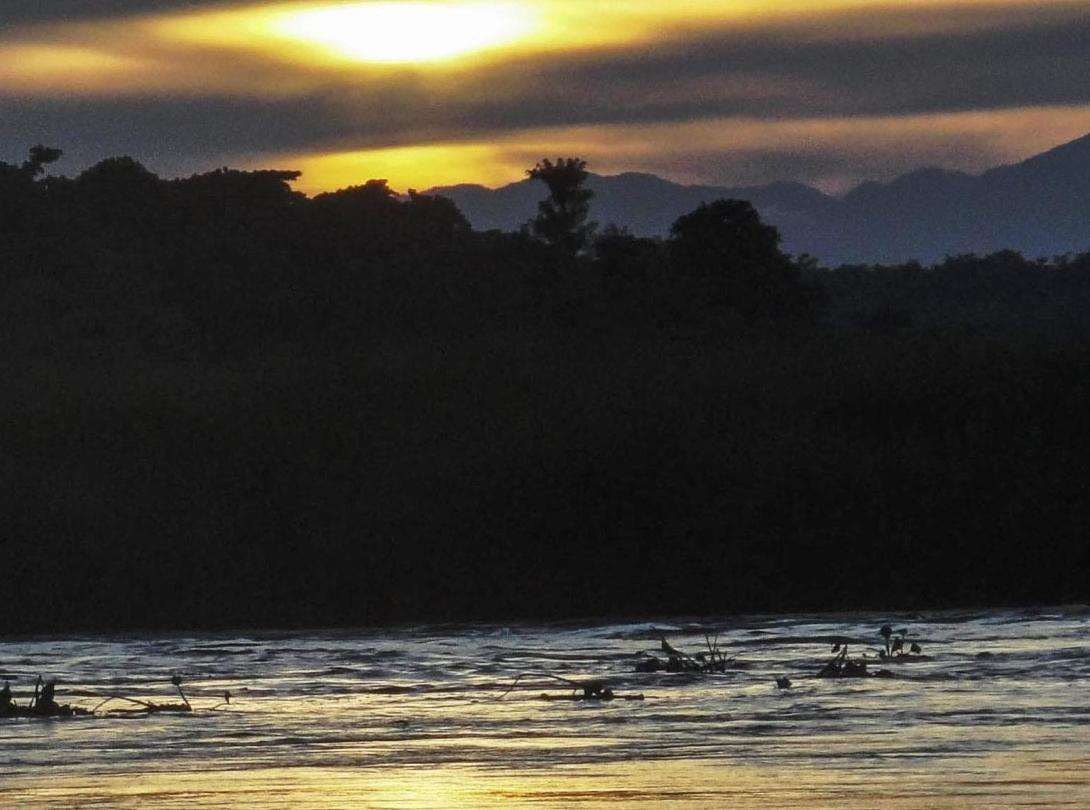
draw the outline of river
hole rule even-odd
[[[99,716],[61,720],[0,720],[0,806],[16,808],[418,808],[567,807],[650,808],[1090,808],[1090,609],[1025,610],[745,617],[507,626],[424,626],[354,631],[258,632],[0,641],[0,676],[10,676],[17,702],[23,703],[38,673],[59,679],[58,700],[90,708],[112,693],[154,702],[179,699],[169,679],[177,673],[195,710],[189,715]],[[871,670],[878,669],[879,626],[906,627],[923,656],[887,665],[897,677],[831,681],[815,677],[837,640],[847,640],[852,658],[867,654]],[[733,664],[723,674],[636,674],[635,662],[659,651],[662,639],[693,655],[716,639]],[[617,694],[644,695],[643,701],[543,701],[540,693],[566,694],[571,690],[544,675],[607,679]],[[776,688],[776,676],[790,677],[791,688]],[[229,690],[232,702],[212,711]],[[506,695],[516,676],[528,674]]]

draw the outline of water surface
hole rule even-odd
[[[88,708],[110,693],[162,701],[176,699],[168,680],[183,674],[194,715],[0,722],[0,807],[486,808],[490,807],[735,808],[1088,808],[1090,796],[1090,610],[1056,610],[644,621],[622,624],[410,627],[389,630],[128,637],[0,642],[0,675],[13,676],[16,695],[25,694],[37,673],[60,679],[59,698]],[[897,678],[831,682],[814,677],[837,638],[850,638],[853,657],[881,644],[876,629],[888,621],[908,628],[928,659],[892,665]],[[636,674],[633,666],[642,654],[657,652],[662,638],[692,653],[706,647],[705,632],[714,636],[736,665],[720,675]],[[646,700],[598,704],[541,701],[541,692],[564,693],[544,672],[572,678],[605,677],[618,693],[643,693]],[[227,689],[234,696],[227,710],[210,711]],[[503,698],[499,697],[521,673],[535,673]],[[789,675],[793,688],[777,690],[775,676]]]

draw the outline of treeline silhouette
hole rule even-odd
[[[952,257],[937,266],[823,268],[780,252],[777,235],[746,202],[721,200],[679,218],[669,239],[653,240],[586,223],[580,161],[543,162],[530,171],[544,180],[542,218],[518,233],[475,233],[449,199],[394,194],[382,180],[309,199],[290,188],[296,172],[223,170],[165,181],[127,157],[107,160],[71,179],[45,174],[60,152],[37,147],[23,164],[0,164],[0,443],[3,610],[0,635],[84,629],[356,624],[416,620],[833,609],[1089,601],[1087,465],[1090,460],[1090,254],[1032,261],[1014,253]],[[565,171],[560,198],[542,172]]]

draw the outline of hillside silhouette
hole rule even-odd
[[[750,200],[765,219],[780,229],[787,253],[813,255],[826,264],[863,263],[938,262],[948,255],[991,253],[1011,248],[1033,258],[1085,251],[1090,245],[1090,139],[1089,135],[1027,160],[974,175],[931,168],[918,170],[887,183],[864,183],[839,200],[799,183],[781,183],[750,187],[683,186],[644,173],[591,178],[596,197],[591,216],[599,222],[621,224],[641,236],[665,236],[676,218],[701,203],[727,197]],[[533,212],[535,189],[530,182],[521,182],[493,190],[471,185],[437,188],[434,192],[451,197],[477,229],[515,230]]]
[[[1090,253],[1039,262],[1014,251],[954,256],[932,265],[857,265],[828,269],[785,252],[779,233],[744,199],[712,199],[677,216],[662,239],[592,223],[595,185],[575,159],[534,166],[537,203],[519,232],[477,232],[450,198],[393,192],[382,179],[311,198],[291,190],[297,172],[219,170],[179,180],[161,179],[129,157],[108,159],[73,178],[48,175],[59,151],[36,147],[21,164],[0,164],[0,368],[0,517],[5,605],[0,634],[107,629],[373,624],[395,621],[1086,602],[1090,507],[1083,478],[1089,459]]]

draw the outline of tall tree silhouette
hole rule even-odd
[[[776,228],[762,222],[756,210],[748,201],[723,199],[705,204],[679,218],[672,227],[669,245],[671,261],[678,273],[713,279],[726,297],[725,303],[738,311],[751,315],[766,315],[796,313],[806,308],[808,296],[791,261],[779,248],[780,236]]]
[[[543,181],[549,189],[549,197],[539,203],[537,216],[529,223],[533,234],[561,251],[568,256],[574,256],[587,245],[595,225],[587,222],[590,202],[594,195],[592,191],[584,187],[588,174],[585,161],[577,158],[558,158],[556,162],[545,159],[526,172],[529,178]]]

